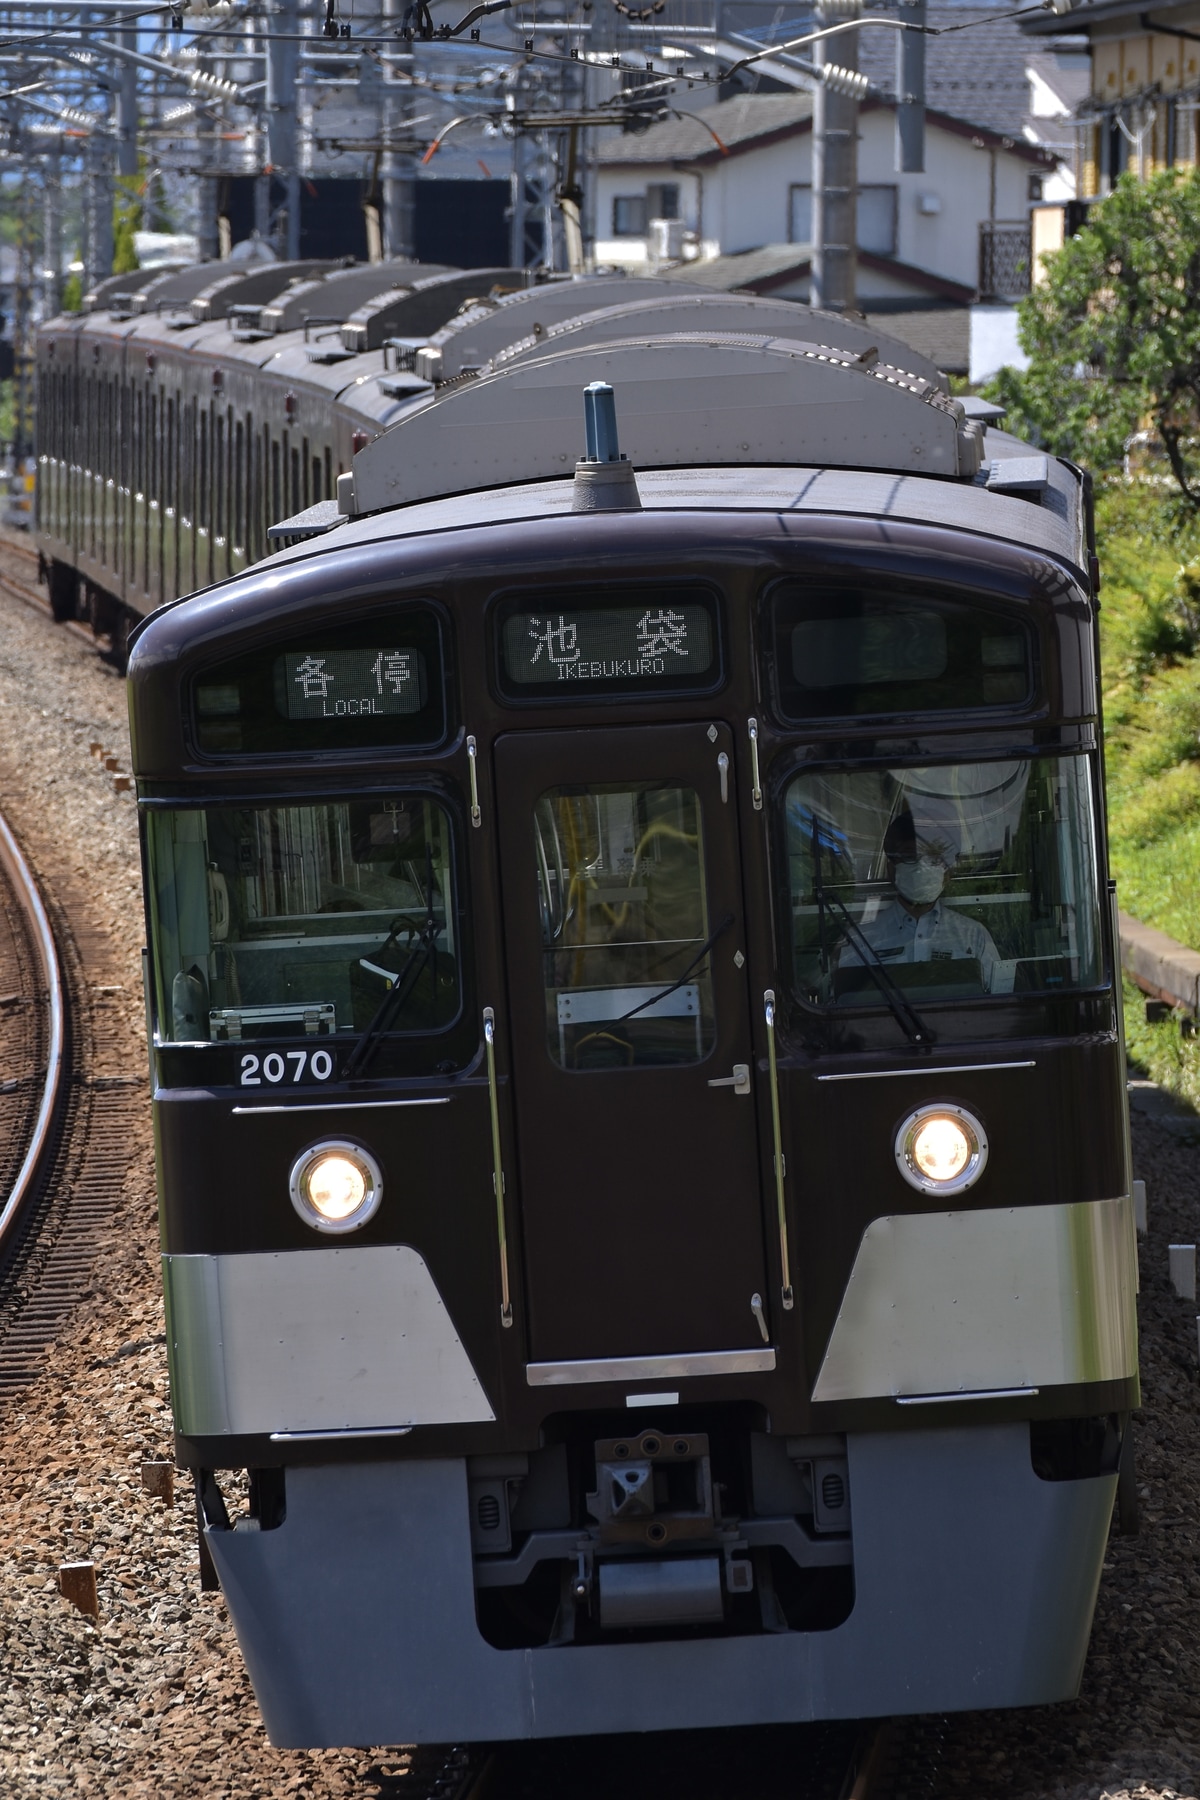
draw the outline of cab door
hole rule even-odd
[[[520,732],[498,738],[495,754],[516,1129],[532,1363],[546,1365],[740,1351],[757,1353],[729,1367],[769,1367],[763,1227],[732,734],[726,724],[701,722],[652,727]]]

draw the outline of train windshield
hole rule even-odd
[[[441,1032],[454,1023],[460,1008],[459,964],[455,934],[450,824],[442,808],[428,799],[407,796],[297,805],[278,804],[155,812],[148,817],[148,851],[159,1035],[175,1042],[231,1041],[252,1038],[319,1038],[335,1032],[367,1030],[389,994],[388,1030],[403,1033]]]
[[[800,997],[819,1007],[878,1007],[883,987],[900,988],[917,1002],[1089,988],[1101,980],[1096,840],[1090,774],[1085,758],[1071,757],[919,767],[800,773],[785,789],[794,982]]]

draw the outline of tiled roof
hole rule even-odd
[[[929,108],[1019,140],[1029,119],[1029,83],[1026,73],[1033,47],[1014,17],[993,17],[972,6],[938,4],[933,0],[927,11],[928,24],[936,30],[926,41],[926,95]],[[859,66],[880,90],[895,92],[896,31],[867,27],[860,34]]]
[[[598,145],[597,160],[601,163],[659,163],[690,160],[718,149],[713,132],[727,148],[744,148],[755,141],[797,129],[811,121],[812,101],[809,93],[797,92],[745,95],[722,102],[688,108],[689,116],[669,119],[640,133],[614,136]]]
[[[1029,118],[1030,86],[1027,71],[1036,58],[1049,80],[1054,66],[1053,47],[1035,47],[1011,20],[983,17],[981,22],[928,39],[926,65],[927,103],[931,116],[1009,138],[1018,150],[1030,152],[1031,142],[1069,149],[1072,137],[1064,121]],[[747,94],[719,102],[687,106],[686,112],[638,133],[614,134],[597,144],[596,157],[601,165],[644,165],[682,163],[719,158],[721,146],[737,152],[809,128],[812,112],[811,93],[804,90]],[[886,103],[895,88],[895,31],[866,27],[860,33],[860,65]],[[929,23],[944,26],[980,19],[980,8],[931,4]],[[1060,69],[1050,85],[1069,89],[1075,73]]]
[[[750,291],[758,293],[772,293],[787,280],[809,275],[811,251],[807,244],[774,244],[675,266],[671,272],[680,275],[691,284],[703,285],[722,292]],[[917,294],[925,294],[942,301],[965,304],[973,291],[963,285],[893,258],[859,250],[859,262],[862,269],[890,274]]]
[[[766,281],[773,281],[791,273],[806,274],[809,268],[810,254],[808,245],[781,245],[777,244],[685,264],[678,272],[690,283],[709,287],[721,292],[733,292]]]
[[[947,375],[966,375],[969,367],[970,311],[962,302],[917,303],[865,314],[866,322],[884,335],[904,342]],[[690,284],[707,286],[722,292],[735,292],[761,282],[769,284],[790,274],[803,275],[809,271],[809,251],[807,246],[772,245],[748,252],[687,264],[681,272]]]
[[[947,375],[967,375],[969,367],[970,312],[967,306],[950,304],[866,314],[867,322],[883,334],[896,338],[908,345]]]

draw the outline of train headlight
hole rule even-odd
[[[289,1183],[291,1200],[300,1217],[313,1228],[328,1233],[343,1233],[358,1229],[375,1214],[383,1194],[382,1172],[374,1157],[359,1144],[339,1140],[319,1142],[302,1153],[292,1166]]]
[[[925,1105],[908,1116],[899,1128],[894,1146],[898,1170],[913,1187],[926,1194],[957,1194],[971,1187],[982,1173],[988,1158],[988,1141],[982,1125],[971,1113],[956,1105]]]

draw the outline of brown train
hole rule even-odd
[[[901,347],[795,306],[597,280],[485,301],[410,356],[426,383],[315,505],[277,524],[287,549],[153,615],[133,632],[129,666],[134,765],[143,817],[165,1283],[179,1456],[196,1473],[205,1557],[224,1589],[272,1739],[290,1746],[491,1739],[1039,1704],[1074,1694],[1137,1399],[1134,1236],[1112,902],[1105,851],[1090,496],[1081,472],[1002,434],[995,409],[960,403]]]

